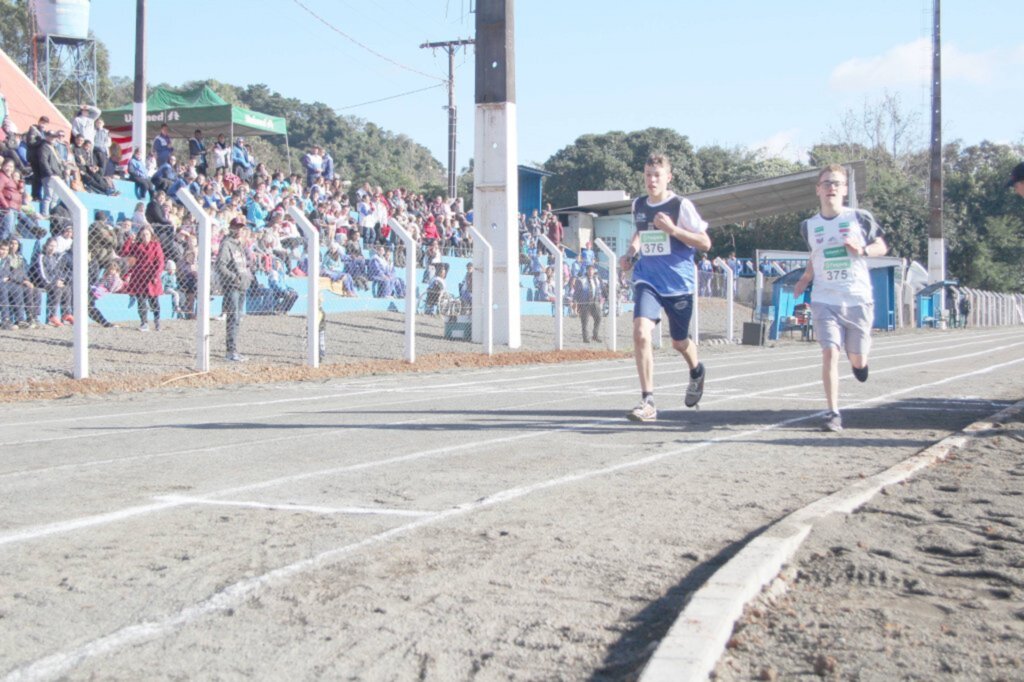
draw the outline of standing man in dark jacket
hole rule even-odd
[[[246,359],[237,352],[237,339],[240,326],[240,314],[244,310],[245,294],[254,278],[249,268],[245,248],[241,240],[246,226],[244,219],[235,217],[230,223],[228,236],[221,241],[216,263],[216,268],[223,294],[223,311],[226,316],[226,360],[233,362],[242,362]]]
[[[52,131],[47,133],[38,151],[39,157],[39,169],[38,173],[41,184],[40,203],[40,214],[48,218],[52,202],[52,193],[49,186],[50,177],[65,178],[66,165],[59,155],[53,144],[55,135]]]
[[[30,126],[25,138],[28,163],[32,171],[31,188],[31,197],[35,200],[41,200],[41,189],[42,181],[40,175],[40,149],[46,139],[46,127],[49,123],[48,117],[42,115],[36,124]]]

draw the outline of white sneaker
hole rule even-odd
[[[627,414],[627,418],[632,421],[639,422],[649,422],[657,420],[657,410],[651,397],[642,400],[634,409]]]
[[[141,332],[148,332],[149,328],[148,324],[144,323],[143,323],[139,326],[138,330]]]

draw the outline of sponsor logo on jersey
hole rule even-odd
[[[814,228],[814,230],[815,234],[822,233],[823,233],[825,229],[824,226],[820,225]]]

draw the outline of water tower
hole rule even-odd
[[[89,37],[90,0],[29,0],[35,28],[33,51],[34,79],[38,87],[54,104],[74,106],[83,103],[95,105],[97,100],[97,88],[96,41]]]

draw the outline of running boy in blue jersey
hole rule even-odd
[[[845,347],[855,377],[863,383],[868,377],[868,355],[871,340],[870,334],[874,319],[872,286],[866,257],[883,257],[888,250],[881,230],[869,212],[843,206],[848,192],[846,171],[841,165],[831,164],[819,173],[816,191],[820,204],[820,212],[800,225],[801,234],[810,249],[811,256],[804,273],[793,289],[798,299],[812,281],[811,310],[815,332],[823,352],[822,376],[828,410],[823,425],[824,430],[837,432],[843,429],[838,403],[838,363],[841,351]]]
[[[696,344],[688,337],[696,290],[696,270],[694,258],[697,251],[708,251],[711,245],[706,222],[702,220],[692,202],[676,195],[667,188],[672,176],[670,161],[663,154],[650,154],[644,168],[644,180],[648,195],[634,199],[632,210],[636,229],[627,252],[620,261],[623,270],[633,267],[634,303],[634,351],[641,391],[641,401],[627,416],[631,421],[646,422],[657,420],[657,411],[654,401],[654,365],[652,333],[664,310],[668,318],[673,348],[681,354],[690,369],[690,378],[684,401],[687,407],[696,407],[703,394],[705,369],[698,359]]]

